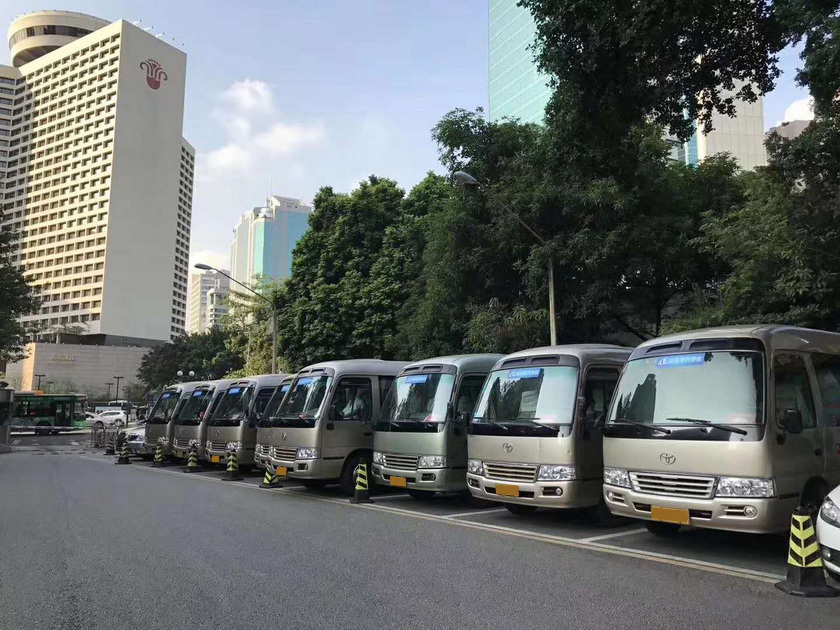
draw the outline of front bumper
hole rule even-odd
[[[709,499],[696,499],[646,494],[641,493],[629,488],[603,484],[604,497],[611,514],[644,520],[651,520],[651,510],[653,506],[666,508],[689,509],[691,526],[714,529],[752,533],[772,533],[786,531],[790,528],[790,516],[799,499],[720,497]],[[747,516],[743,511],[748,505],[755,509],[755,516]]]
[[[275,467],[286,467],[289,478],[300,479],[327,480],[337,479],[340,475],[343,464],[343,459],[339,460],[308,459],[306,460],[281,460],[270,457],[266,460]]]
[[[526,482],[489,479],[483,476],[467,473],[467,485],[471,494],[477,498],[499,502],[550,508],[584,508],[599,504],[601,480],[583,481],[579,480],[567,481],[546,481]],[[519,496],[509,496],[497,494],[496,488],[501,485],[518,487]]]
[[[154,453],[154,447],[150,450],[146,445],[145,441],[128,441],[127,445],[130,452],[135,455],[146,455]]]
[[[202,449],[201,458],[208,462],[222,464],[226,463],[229,451],[225,449],[215,449],[211,447],[206,447]],[[254,447],[244,447],[236,451],[237,463],[239,466],[246,465],[254,465]],[[219,462],[212,462],[214,456],[219,456]]]
[[[449,468],[427,468],[408,470],[394,468],[374,463],[372,467],[373,478],[376,483],[387,486],[391,485],[391,477],[402,478],[406,480],[405,488],[434,492],[452,492],[461,491],[466,488],[466,470]]]

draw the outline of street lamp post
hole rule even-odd
[[[110,401],[111,397],[110,398],[111,388],[113,385],[113,383],[109,382],[107,383],[106,384],[108,389],[106,399],[107,397],[107,401]]]
[[[123,376],[113,376],[112,379],[113,377],[116,381],[115,394],[115,400],[119,400],[119,394],[120,384],[120,380],[126,377]]]
[[[272,359],[271,370],[272,374],[277,374],[277,311],[273,301],[267,298],[247,285],[233,278],[226,273],[209,265],[201,263],[196,263],[194,267],[201,270],[208,271],[213,271],[222,275],[244,288],[259,298],[266,302],[270,306],[272,314]]]
[[[548,267],[550,334],[550,341],[551,345],[557,345],[556,317],[554,275],[554,263],[552,251],[550,245],[533,229],[527,224],[514,212],[506,207],[507,212],[517,220],[521,226],[531,234],[541,245],[545,247],[548,253]],[[481,184],[475,177],[464,171],[456,171],[453,175],[454,179],[465,188],[470,187],[480,188]]]
[[[47,376],[44,374],[34,374],[34,376],[38,378],[36,388],[36,390],[40,390],[41,380],[42,378]]]

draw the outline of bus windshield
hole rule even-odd
[[[694,426],[711,423],[730,425],[755,425],[763,422],[763,359],[760,353],[741,351],[716,351],[711,352],[660,356],[633,360],[628,363],[620,380],[608,423],[619,424],[625,422],[675,426]]]
[[[162,393],[155,405],[154,408],[147,421],[148,424],[167,424],[172,418],[173,413],[178,403],[180,395],[179,391],[167,391]]]
[[[484,435],[508,435],[548,437],[557,435],[560,426],[573,424],[579,368],[567,366],[550,366],[548,367],[518,368],[494,371],[490,374],[483,388],[471,422],[470,429],[472,433]]]
[[[436,432],[446,422],[448,405],[451,399],[455,381],[455,376],[451,374],[431,373],[429,374],[415,374],[398,377],[391,387],[385,401],[380,419],[376,426],[377,431]]]
[[[266,406],[265,410],[260,419],[259,426],[263,428],[271,426],[271,419],[277,412],[277,410],[285,395],[290,388],[291,382],[281,384],[278,388],[277,388]]]
[[[324,375],[297,378],[292,384],[289,392],[283,399],[276,412],[271,418],[271,426],[299,427],[308,428],[314,427],[316,420],[321,409],[332,381],[331,377]]]
[[[199,424],[204,416],[212,396],[212,389],[196,389],[180,409],[175,420],[176,425],[191,426],[195,426]]]
[[[208,424],[214,426],[237,426],[246,417],[254,390],[253,386],[248,387],[244,386],[236,386],[228,389],[221,400],[218,404],[212,416],[208,421]]]

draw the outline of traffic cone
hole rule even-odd
[[[114,463],[122,465],[130,464],[129,453],[126,436],[122,436],[122,443],[118,460]]]
[[[115,449],[116,435],[111,433],[111,435],[105,434],[105,445],[106,449],[104,455],[108,456],[117,454]]]
[[[354,495],[350,500],[350,502],[355,504],[366,503],[372,503],[369,494],[367,472],[367,463],[363,461],[359,464]]]
[[[155,452],[154,459],[152,465],[154,467],[163,467],[165,464],[163,454],[162,444],[158,443]]]
[[[194,445],[190,447],[188,458],[187,466],[184,471],[188,473],[193,473],[200,472],[200,467],[198,462],[197,451],[197,447]]]
[[[280,478],[276,473],[276,469],[269,462],[265,462],[265,473],[263,483],[258,487],[268,489],[281,488],[283,487],[280,482]]]
[[[228,451],[228,460],[226,472],[227,477],[223,477],[223,480],[242,480],[243,478],[240,473],[237,458],[236,451]]]
[[[805,507],[797,506],[792,516],[787,572],[786,579],[774,586],[789,594],[806,597],[835,597],[839,592],[826,584],[823,565],[813,523],[809,513]]]

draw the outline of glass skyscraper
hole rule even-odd
[[[516,5],[518,0],[489,0],[489,115],[492,122],[507,117],[514,118],[524,123],[542,123],[544,116],[544,111],[551,94],[546,77],[538,72],[534,60],[532,46],[535,36],[535,24],[529,11]]]

